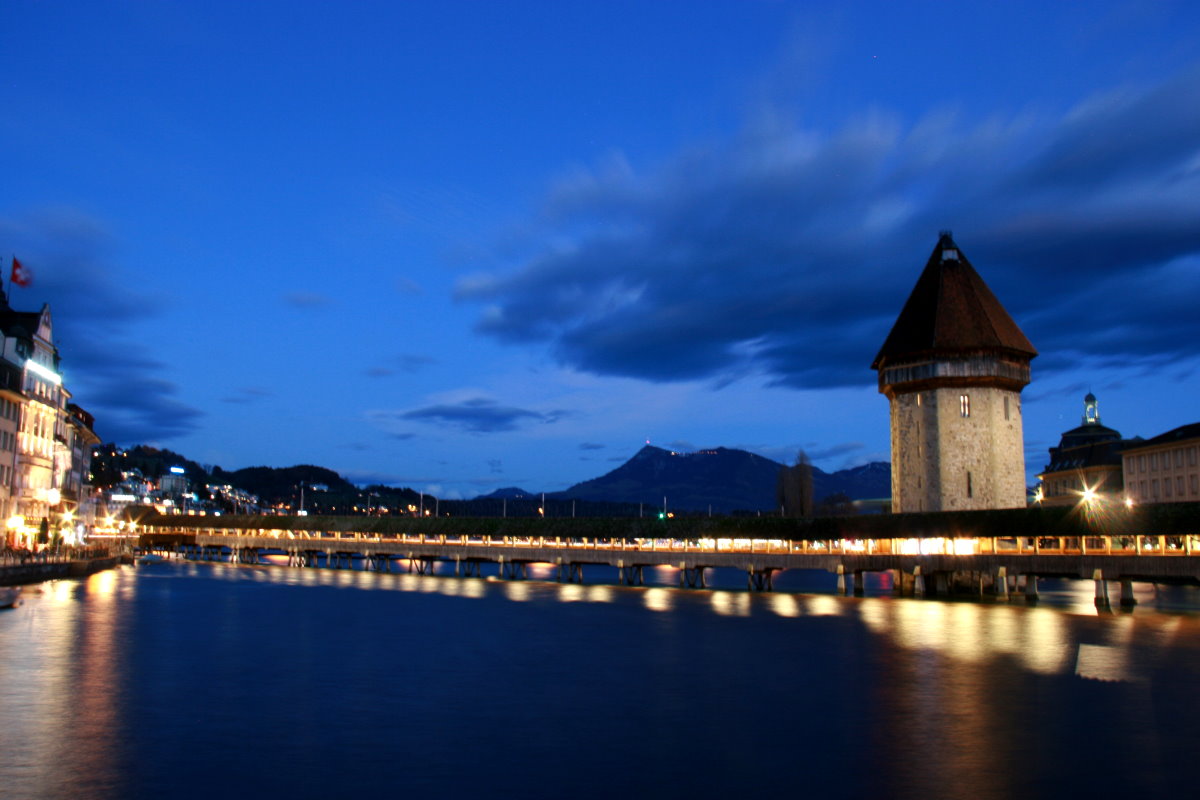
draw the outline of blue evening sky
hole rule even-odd
[[[106,441],[159,444],[222,468],[320,463],[358,482],[377,481],[463,498],[506,486],[552,491],[609,471],[647,442],[675,449],[734,446],[790,462],[801,447],[827,471],[888,457],[888,411],[869,366],[942,229],[948,230],[1041,352],[1024,403],[1028,471],[1036,473],[1061,431],[1078,424],[1084,392],[1096,392],[1105,424],[1146,437],[1198,420],[1200,299],[1200,4],[1192,2],[454,2],[93,2],[6,0],[0,7],[0,154],[0,254],[19,257],[35,274],[32,288],[12,290],[16,308],[52,306],[66,383]]]

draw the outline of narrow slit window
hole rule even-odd
[[[964,394],[960,396],[960,408],[961,416],[965,418],[970,416],[970,406],[969,395]]]
[[[1010,420],[1010,401],[1008,397],[1004,397],[1003,403],[1004,411],[1004,420]]]
[[[969,498],[973,497],[973,492],[972,475],[970,471],[968,471],[966,476],[967,480],[966,483],[967,493],[967,497]]]

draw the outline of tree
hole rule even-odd
[[[795,517],[811,517],[813,513],[813,483],[812,468],[806,453],[801,449],[798,453],[794,466],[782,467],[779,472],[777,482],[777,502],[784,516]]]
[[[858,514],[857,508],[850,497],[844,493],[840,492],[828,496],[823,499],[818,507],[818,514],[821,516],[848,516]]]

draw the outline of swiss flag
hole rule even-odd
[[[32,282],[32,272],[26,267],[14,256],[12,259],[11,280],[12,284],[23,287],[29,287]]]

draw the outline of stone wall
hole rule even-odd
[[[953,387],[893,395],[891,403],[893,511],[897,513],[1023,507],[1026,502],[1021,404],[1019,392],[993,387]],[[964,415],[964,396],[969,414]]]

